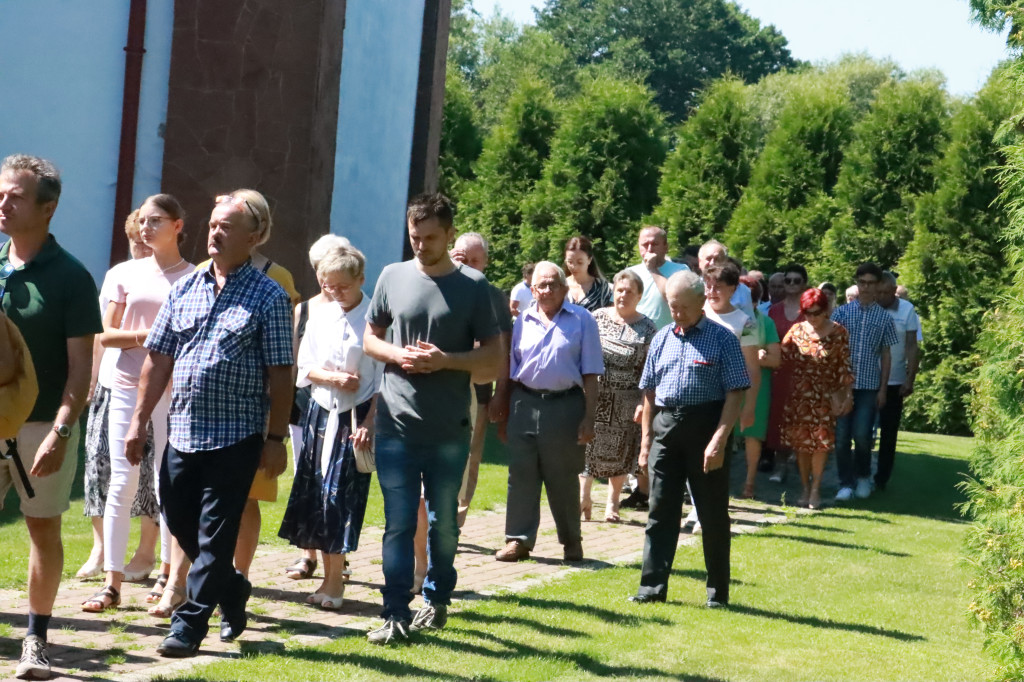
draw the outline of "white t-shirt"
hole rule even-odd
[[[653,277],[646,265],[642,263],[628,268],[639,276],[644,285],[644,289],[640,300],[637,306],[638,311],[652,320],[659,329],[673,322],[667,302],[655,284]],[[659,269],[659,273],[666,278],[680,271],[688,271],[689,269],[686,265],[667,260]]]
[[[902,385],[907,377],[906,342],[906,332],[915,332],[919,341],[921,337],[920,331],[921,327],[919,319],[913,304],[905,300],[897,298],[897,309],[887,308],[885,309],[892,319],[896,329],[898,340],[896,344],[889,347],[891,359],[888,385]]]
[[[531,304],[533,300],[532,292],[530,286],[525,281],[521,281],[512,288],[510,299],[518,302],[518,312],[521,313],[527,309]]]
[[[721,315],[712,310],[709,304],[705,303],[704,313],[707,318],[731,330],[740,342],[741,347],[761,345],[756,322],[741,309],[735,308],[732,312]]]
[[[108,305],[116,296],[116,282],[122,278],[121,271],[133,261],[129,260],[115,265],[106,273],[99,294],[99,302],[101,315],[105,315]],[[113,384],[115,366],[120,350],[116,348],[104,348],[97,372],[97,383],[105,388],[111,388]]]

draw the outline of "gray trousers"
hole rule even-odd
[[[512,391],[508,429],[509,473],[505,535],[507,540],[520,540],[530,551],[534,547],[540,522],[541,484],[545,488],[560,544],[567,545],[580,542],[581,534],[578,475],[584,470],[585,446],[577,443],[578,428],[585,414],[585,400],[582,390],[546,397],[531,394],[517,386]]]

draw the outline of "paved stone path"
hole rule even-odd
[[[122,607],[105,614],[85,614],[79,605],[102,585],[97,581],[67,580],[61,585],[50,635],[54,679],[71,680],[98,679],[140,681],[181,670],[228,655],[237,655],[243,643],[247,650],[280,650],[285,641],[312,645],[352,628],[365,629],[375,622],[381,607],[381,528],[364,528],[359,551],[349,559],[353,577],[347,587],[345,604],[340,612],[330,612],[304,604],[304,597],[318,585],[320,580],[292,581],[284,577],[283,568],[297,559],[297,551],[277,546],[259,549],[250,576],[254,589],[249,605],[250,625],[239,643],[223,645],[217,637],[216,619],[198,658],[172,662],[155,655],[155,648],[168,632],[168,622],[148,616],[143,598],[153,583],[124,585]],[[484,598],[499,591],[521,590],[573,570],[596,570],[606,566],[640,561],[646,512],[623,510],[623,524],[603,523],[605,487],[594,484],[594,521],[583,523],[583,544],[587,560],[575,565],[564,564],[550,514],[544,509],[540,537],[530,560],[513,564],[494,561],[493,552],[504,544],[504,513],[488,512],[469,517],[463,530],[456,565],[460,578],[455,600]],[[27,620],[27,605],[24,592],[0,590],[0,677],[12,678]],[[732,500],[731,511],[734,534],[748,532],[788,519],[781,507],[760,502]],[[789,487],[765,484],[763,499],[780,500],[782,491],[795,500],[791,474]],[[734,491],[742,487],[743,463],[733,466]],[[696,540],[683,532],[680,544],[692,543]]]

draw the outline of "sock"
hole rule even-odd
[[[45,642],[47,641],[47,631],[51,617],[51,615],[42,615],[30,612],[28,619],[28,626],[27,635],[36,635]]]

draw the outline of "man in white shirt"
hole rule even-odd
[[[523,279],[513,287],[510,297],[510,308],[512,316],[516,317],[522,312],[526,310],[533,302],[533,297],[531,289],[531,284],[535,263],[529,262],[523,265],[522,271]]]
[[[645,226],[641,231],[638,238],[638,249],[642,262],[629,268],[640,277],[644,286],[643,293],[636,309],[652,320],[659,329],[673,322],[665,295],[665,283],[673,273],[690,270],[687,266],[667,259],[668,245],[667,233],[662,228],[655,226]]]
[[[919,360],[919,349],[918,342],[921,326],[918,316],[912,303],[896,296],[896,278],[891,272],[885,271],[878,287],[877,303],[890,315],[896,328],[898,343],[890,347],[891,364],[885,404],[879,412],[880,431],[877,468],[875,476],[876,489],[884,490],[890,478],[894,462],[897,438],[902,414],[903,402],[913,391]]]

